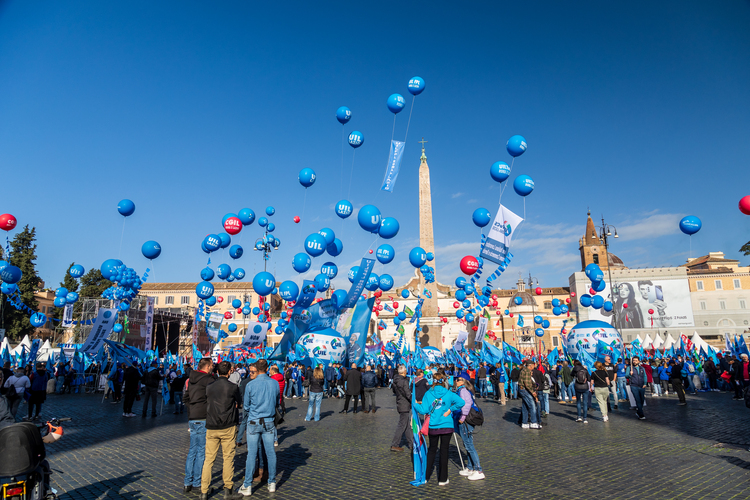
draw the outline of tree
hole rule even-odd
[[[70,268],[76,263],[71,263],[64,275],[64,279],[60,284],[60,286],[66,288],[70,292],[77,292],[79,287],[78,280],[70,275],[69,272]],[[64,308],[55,308],[50,316],[56,319],[61,320],[64,312]]]
[[[37,257],[35,253],[36,247],[35,242],[35,229],[26,225],[22,231],[16,235],[11,243],[11,249],[10,262],[15,266],[19,267],[22,272],[22,279],[17,283],[20,295],[20,301],[35,312],[39,306],[34,294],[39,287],[40,281],[35,268],[35,261]],[[13,340],[20,340],[24,335],[31,334],[35,328],[29,323],[29,314],[22,310],[17,310],[12,307],[5,307],[2,322],[6,330],[6,336]]]
[[[746,256],[750,255],[750,240],[749,242],[742,246],[740,250],[740,252],[744,252],[742,253]]]
[[[99,269],[93,268],[80,278],[80,284],[81,286],[79,294],[80,298],[101,298],[102,292],[113,285],[109,280],[103,277]]]

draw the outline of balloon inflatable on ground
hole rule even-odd
[[[596,356],[597,345],[600,340],[611,347],[614,341],[614,351],[623,350],[623,342],[620,333],[608,323],[596,320],[590,320],[579,323],[572,328],[568,334],[566,342],[568,353],[574,357],[578,355],[580,347],[595,358]],[[579,340],[581,343],[579,347]]]

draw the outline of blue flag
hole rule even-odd
[[[416,408],[415,388],[412,384],[412,404],[411,427],[413,435],[413,454],[414,480],[409,483],[413,486],[419,486],[426,483],[426,444],[423,437],[419,432],[421,427],[419,417]]]
[[[547,362],[549,363],[550,367],[552,367],[556,365],[559,357],[558,348],[554,348],[547,356]]]

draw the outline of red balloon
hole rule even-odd
[[[379,297],[378,298],[382,296],[382,290],[376,290],[374,293],[375,297]],[[379,303],[380,303],[379,299],[378,302]]]
[[[460,262],[460,268],[463,273],[467,275],[473,275],[477,270],[479,266],[478,260],[474,257],[469,255],[464,257]]]
[[[562,332],[560,333],[565,334],[567,333],[567,330],[566,329],[562,329]]]
[[[628,308],[628,304],[626,303],[624,303],[623,306],[623,308]]]
[[[589,292],[591,295],[596,295],[596,291],[592,288],[591,289],[590,287]]]
[[[497,300],[493,300],[492,305],[493,307],[497,307],[498,306],[498,302]]]
[[[456,309],[458,309],[460,307],[460,303],[456,301],[456,302],[453,303],[453,307]]]
[[[493,294],[491,298],[496,301],[498,298],[497,296]]]
[[[373,254],[373,250],[371,248],[369,251],[369,254]]]
[[[237,314],[242,314],[242,308],[237,308],[236,310]],[[225,314],[225,318],[227,313],[228,314],[232,314],[228,312]],[[230,316],[226,319],[228,319],[232,316]]]
[[[17,220],[13,215],[9,214],[2,214],[0,217],[0,229],[7,231],[14,229],[17,224]]]
[[[653,315],[654,314],[654,310],[653,309],[649,309],[648,312],[648,313]]]
[[[299,216],[294,216],[293,220],[295,224],[296,223],[299,223],[301,220]]]
[[[739,208],[742,213],[746,215],[750,215],[750,195],[749,195],[742,198],[739,203]],[[0,221],[3,219],[1,218],[6,216],[5,215],[1,217],[0,216]]]
[[[537,295],[541,295],[543,291],[541,287],[537,287],[535,290],[535,292]]]
[[[576,295],[576,293],[575,292],[571,292],[570,295],[571,297],[575,297]]]
[[[229,311],[228,311],[224,313],[224,318],[227,319],[232,319],[232,313]]]
[[[473,331],[477,331],[478,329],[478,327],[477,326],[473,326],[472,329]]]
[[[227,233],[231,235],[235,235],[239,233],[242,229],[243,225],[239,218],[235,217],[229,217],[224,223],[224,228]]]
[[[502,316],[502,311],[498,310],[497,309],[496,314],[500,316],[501,314]]]
[[[375,311],[375,315],[378,316],[379,316],[379,311]]]
[[[511,318],[514,316],[514,313],[511,312],[509,315]]]
[[[566,303],[569,304],[570,304],[571,301],[570,298],[566,298]]]
[[[394,309],[398,309],[399,307],[399,303],[394,301],[393,304]]]
[[[218,297],[217,298],[217,302],[222,303],[224,299],[222,299],[224,298],[220,296]]]

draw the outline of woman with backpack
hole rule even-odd
[[[464,403],[458,418],[458,424],[459,432],[467,452],[468,460],[468,467],[460,471],[460,475],[465,476],[471,481],[485,479],[473,441],[474,426],[466,421],[472,408],[475,407],[475,392],[470,380],[468,373],[463,372],[455,379],[456,391]]]
[[[439,441],[440,453],[440,465],[438,477],[438,485],[444,486],[449,484],[448,473],[448,454],[451,437],[454,431],[454,422],[452,416],[453,411],[461,410],[465,403],[463,399],[446,388],[446,376],[438,371],[433,377],[433,386],[426,393],[421,403],[415,403],[414,407],[420,414],[428,416],[429,422],[425,422],[428,426],[429,447],[428,448],[425,480],[429,481],[432,472]]]
[[[576,360],[572,372],[571,371],[574,381],[574,387],[577,406],[577,417],[576,422],[588,423],[587,418],[591,387],[591,379],[588,370],[584,367],[580,361]]]
[[[19,405],[23,401],[25,392],[32,385],[29,379],[25,374],[23,368],[17,367],[15,371],[14,375],[8,378],[4,383],[4,387],[8,389],[6,395],[9,405],[9,409],[14,418],[15,418]]]

